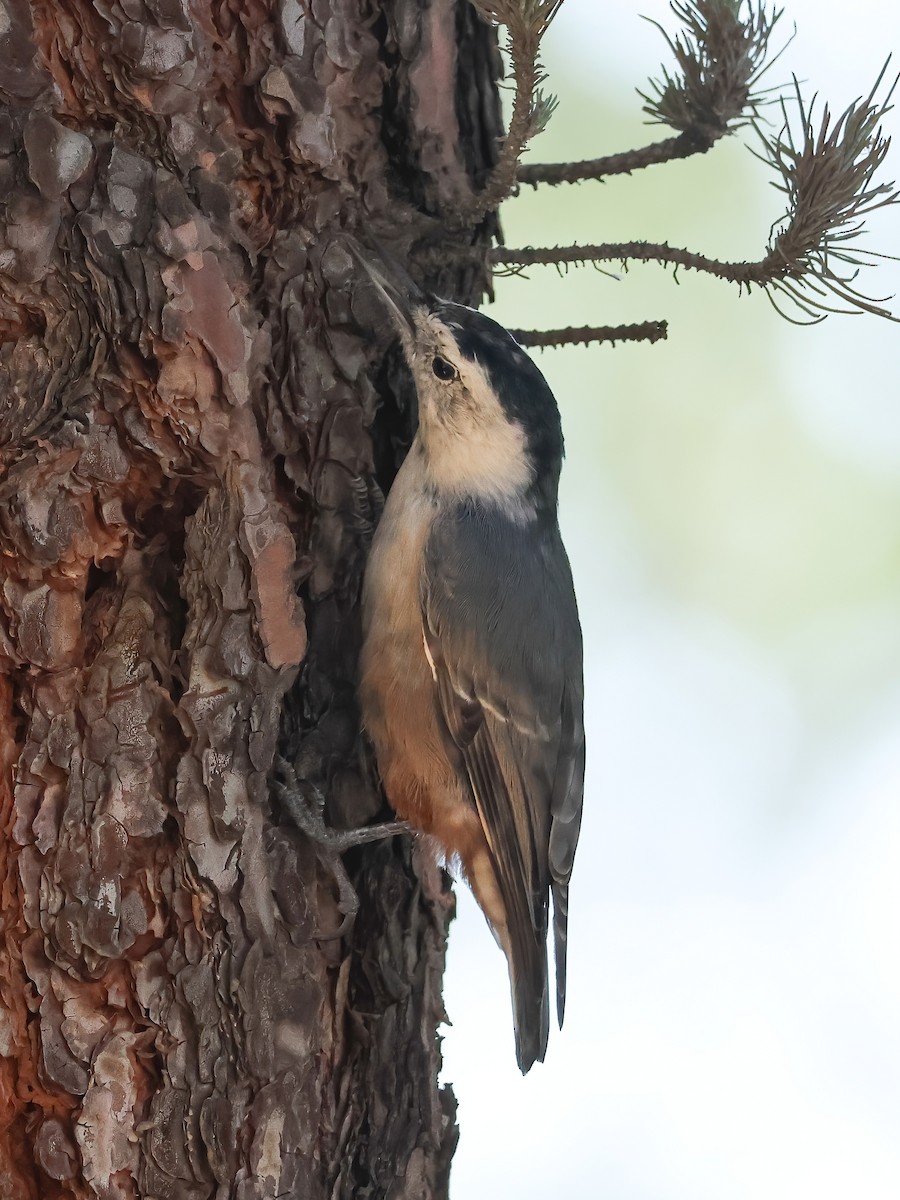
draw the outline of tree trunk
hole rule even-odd
[[[496,36],[462,0],[6,0],[0,7],[0,628],[2,925],[0,959],[0,1199],[69,1198],[443,1197],[456,1133],[453,1094],[437,1085],[444,946],[454,902],[445,875],[405,837],[347,854],[361,910],[344,938],[333,866],[282,814],[269,780],[277,751],[296,764],[305,787],[326,796],[329,823],[354,827],[385,813],[355,704],[359,592],[377,502],[409,443],[414,415],[396,357],[370,381],[387,345],[371,341],[378,304],[356,280],[344,233],[389,243],[401,256],[422,233],[452,243],[439,214],[477,183],[494,157],[499,127]],[[486,276],[472,267],[425,281],[456,300],[479,301]]]

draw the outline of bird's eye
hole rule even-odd
[[[432,369],[435,376],[442,381],[448,381],[456,377],[458,373],[451,363],[442,357],[436,356],[433,360]]]

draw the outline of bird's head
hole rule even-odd
[[[390,313],[415,382],[419,408],[419,437],[432,481],[437,489],[455,495],[512,505],[513,501],[531,510],[549,504],[555,508],[563,445],[559,413],[553,394],[539,369],[506,329],[484,314],[465,306],[427,296],[401,272],[392,269],[390,277],[358,255]]]

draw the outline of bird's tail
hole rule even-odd
[[[517,1063],[523,1074],[527,1073],[536,1061],[544,1061],[549,1035],[549,997],[546,928],[536,928],[529,922],[521,924],[513,922],[508,929],[508,944],[506,948],[509,968]]]

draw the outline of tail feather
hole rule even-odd
[[[558,1023],[561,1030],[564,1021],[566,997],[567,941],[568,906],[568,884],[554,881],[552,886],[553,900],[553,915],[554,949],[556,977],[556,994]]]
[[[509,955],[509,969],[517,1062],[522,1073],[526,1074],[536,1061],[544,1061],[549,1035],[549,1002],[548,969],[546,945],[546,928],[543,933],[530,925],[527,929],[510,929],[511,944]]]

